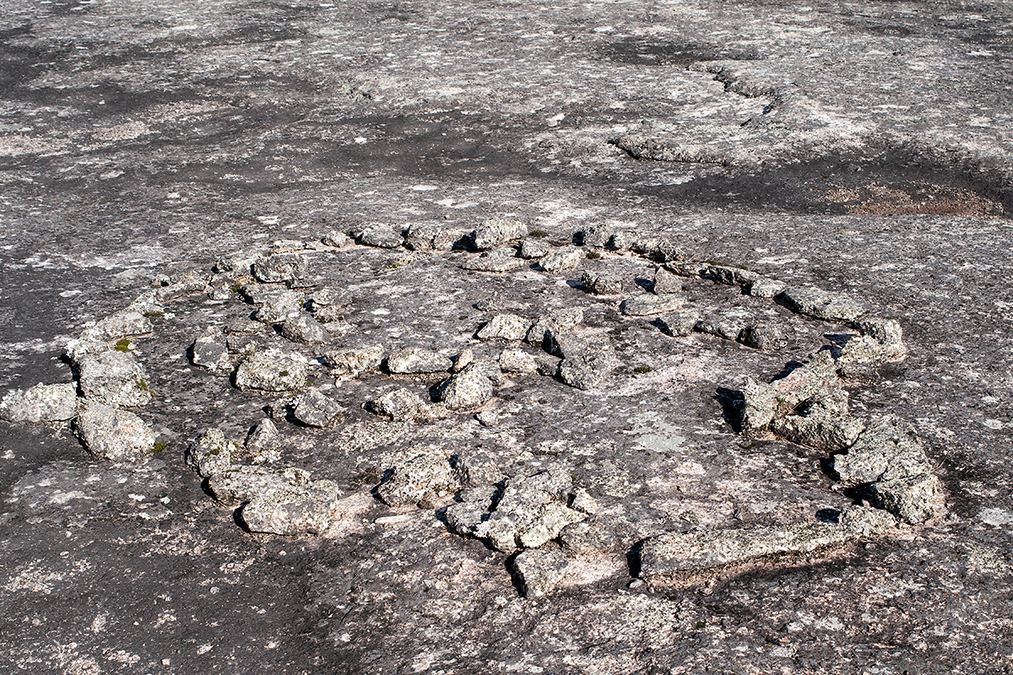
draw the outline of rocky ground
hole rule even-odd
[[[0,1],[0,351],[0,671],[15,673],[1010,673],[1013,525],[1010,471],[1013,226],[1013,10],[1003,2],[809,2],[682,0],[618,3]]]

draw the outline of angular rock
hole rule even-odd
[[[62,421],[70,420],[77,415],[78,407],[77,386],[73,383],[67,383],[48,385],[40,383],[26,390],[10,390],[0,402],[0,418],[13,422],[36,423]]]
[[[492,512],[488,515],[484,536],[495,549],[508,553],[523,548],[536,548],[556,537],[563,528],[572,523],[584,520],[587,516],[566,506],[567,499],[572,487],[572,479],[565,469],[555,469],[528,476],[519,476],[508,480]]]
[[[420,374],[444,372],[448,372],[454,363],[450,358],[433,351],[417,347],[407,347],[394,352],[387,357],[386,364],[388,372],[396,374]]]
[[[456,502],[446,508],[445,513],[446,522],[450,531],[462,536],[469,536],[482,539],[487,535],[489,513],[494,510],[496,501],[501,491],[494,485],[490,484],[461,490],[455,497]]]
[[[98,341],[109,341],[129,336],[150,334],[152,328],[151,320],[145,314],[154,311],[161,311],[161,308],[144,309],[132,306],[101,319],[93,326],[86,329],[81,335],[81,340]]]
[[[568,525],[560,531],[558,539],[564,552],[571,556],[590,557],[604,554],[614,551],[621,543],[614,530],[608,523],[601,519],[591,517],[586,520]]]
[[[317,320],[314,316],[307,313],[301,313],[287,318],[282,326],[281,331],[282,336],[294,342],[305,344],[325,343],[331,341],[331,336],[328,332]]]
[[[403,245],[408,249],[414,251],[431,251],[435,249],[435,240],[440,234],[440,229],[435,225],[428,223],[414,223],[408,227],[404,237]]]
[[[911,476],[877,481],[867,487],[874,505],[891,513],[907,523],[918,524],[944,513],[945,509],[945,499],[941,482],[935,475],[928,473]]]
[[[809,363],[795,369],[785,376],[769,384],[759,383],[749,377],[742,389],[743,399],[741,422],[742,431],[747,435],[763,432],[775,417],[783,417],[792,413],[796,406],[803,401],[812,401],[828,396],[831,389],[841,389],[841,383],[836,373],[836,364],[828,351],[821,351],[814,355]]]
[[[240,364],[235,373],[235,385],[243,391],[278,392],[293,392],[307,388],[308,366],[306,358],[297,353],[287,352],[275,348],[271,348],[260,352],[256,352],[246,357]]]
[[[657,262],[662,263],[684,260],[687,256],[686,252],[667,238],[655,236],[640,236],[631,244],[630,249],[637,253]]]
[[[223,374],[230,373],[233,368],[229,351],[218,334],[206,335],[196,338],[191,347],[191,360],[194,366],[216,373]]]
[[[344,248],[350,245],[353,241],[346,233],[338,231],[332,231],[325,234],[321,239],[321,241],[324,245],[336,248]]]
[[[531,238],[525,238],[521,244],[519,251],[520,257],[526,260],[539,259],[548,254],[551,248],[550,244],[543,240]]]
[[[280,448],[282,444],[282,438],[271,418],[264,418],[252,428],[245,442],[246,453],[255,464],[271,463],[280,459]]]
[[[257,495],[242,508],[240,517],[251,532],[271,533],[288,536],[297,536],[305,534],[323,534],[330,528],[338,516],[339,487],[331,481],[321,480],[297,486],[291,485]]]
[[[259,281],[266,283],[293,282],[304,278],[308,273],[308,262],[304,256],[295,254],[278,254],[257,259],[251,266],[252,275]]]
[[[472,246],[477,250],[489,250],[510,241],[524,238],[528,233],[528,226],[520,221],[498,218],[493,218],[483,222],[473,232],[470,237]]]
[[[330,369],[332,375],[356,377],[362,374],[379,368],[383,361],[385,351],[382,344],[374,344],[365,346],[329,351],[322,356],[323,363]]]
[[[595,223],[585,227],[580,232],[579,241],[585,246],[597,248],[603,248],[609,244],[616,232],[616,227],[605,223]]]
[[[652,288],[652,292],[657,295],[667,295],[679,293],[683,290],[683,285],[679,277],[666,270],[663,266],[656,269]]]
[[[788,346],[788,340],[781,328],[773,323],[764,322],[748,325],[741,331],[738,339],[743,344],[749,347],[765,351],[778,351],[784,349]]]
[[[439,453],[429,453],[416,456],[395,467],[389,478],[377,488],[377,494],[387,505],[394,506],[416,505],[424,502],[430,502],[447,496],[460,488],[460,484],[446,456]]]
[[[583,321],[583,307],[570,307],[551,312],[539,318],[530,328],[525,338],[526,343],[553,353],[556,349],[553,340],[553,334],[569,332]]]
[[[465,260],[461,265],[462,269],[473,271],[492,272],[505,272],[522,266],[527,263],[524,259],[502,254],[484,254],[477,256],[472,256]]]
[[[522,350],[516,349],[509,349],[503,351],[499,357],[498,362],[500,369],[504,372],[522,374],[532,374],[537,372],[538,368],[537,362],[532,355]]]
[[[497,339],[518,341],[524,339],[532,324],[530,320],[514,314],[497,314],[477,332],[478,339],[489,340]]]
[[[712,335],[729,340],[739,340],[743,332],[752,318],[747,314],[729,311],[722,313],[708,315],[700,319],[694,329],[699,332]]]
[[[517,579],[523,597],[541,597],[552,592],[564,577],[569,564],[564,554],[556,550],[528,550],[520,553],[513,559],[513,572]]]
[[[221,473],[231,468],[240,448],[235,442],[227,440],[222,430],[217,428],[210,428],[188,448],[186,456],[186,464],[202,477],[206,478],[212,475]]]
[[[842,349],[837,361],[843,366],[855,364],[876,364],[889,360],[901,358],[906,354],[906,348],[903,342],[901,327],[897,321],[880,319],[872,319],[857,322],[856,326],[863,335],[849,339]]]
[[[827,321],[844,322],[851,322],[856,320],[866,311],[863,307],[843,294],[828,292],[811,286],[809,287],[788,287],[780,296],[787,307],[798,313]]]
[[[388,224],[383,224],[378,223],[369,225],[364,228],[359,236],[359,242],[364,245],[375,247],[391,249],[399,247],[404,242],[400,229]]]
[[[751,296],[763,298],[773,298],[781,294],[787,289],[788,285],[784,282],[772,279],[762,277],[753,281],[749,287],[749,292]]]
[[[569,268],[575,266],[585,255],[583,250],[575,246],[565,246],[559,248],[553,249],[539,260],[539,265],[544,272],[553,272]]]
[[[340,420],[342,414],[348,411],[316,389],[311,389],[300,397],[292,415],[299,421],[308,426],[321,428],[326,427]]]
[[[805,400],[796,405],[791,414],[774,418],[770,424],[770,430],[793,443],[829,452],[837,452],[851,445],[865,428],[864,422],[850,415],[848,408],[848,394],[843,388],[837,387],[810,399]]]
[[[613,234],[608,243],[608,247],[617,251],[623,251],[630,250],[637,241],[640,235],[637,232],[630,230],[618,230]]]
[[[208,486],[215,499],[226,505],[239,505],[274,491],[288,487],[297,487],[309,483],[310,474],[303,470],[291,467],[277,469],[249,466],[235,466],[220,473],[209,476]]]
[[[438,393],[439,400],[450,410],[465,410],[479,407],[490,400],[494,394],[494,387],[493,382],[489,375],[489,366],[480,362],[472,362],[439,386]]]
[[[77,417],[76,426],[77,434],[85,448],[93,455],[99,458],[117,462],[122,461],[135,462],[148,460],[153,450],[156,438],[155,433],[135,414],[96,402],[89,401],[83,404]]]
[[[131,353],[111,350],[101,352],[83,355],[77,361],[80,392],[86,399],[116,407],[135,407],[147,405],[153,396],[147,386],[147,376],[144,369]]]
[[[619,363],[611,343],[607,337],[603,336],[582,339],[567,335],[560,334],[553,337],[563,359],[559,367],[559,376],[562,381],[570,386],[584,390],[593,389],[600,385]]]
[[[657,320],[662,331],[674,337],[683,337],[688,335],[694,330],[700,319],[700,315],[698,311],[691,309],[683,309],[666,315]]]
[[[424,401],[412,391],[405,389],[399,389],[384,394],[368,405],[371,412],[395,421],[420,422],[443,418],[447,416],[445,408],[441,406],[435,406]]]
[[[230,278],[242,277],[251,275],[251,268],[253,263],[260,259],[261,255],[256,250],[245,250],[243,251],[236,251],[217,258],[214,267],[214,271]]]
[[[850,516],[845,511],[839,523],[814,522],[781,527],[749,527],[738,529],[723,529],[687,534],[675,532],[649,538],[642,545],[640,555],[641,570],[640,577],[653,586],[679,581],[681,577],[697,572],[733,567],[784,557],[803,556],[841,547],[860,537],[877,536],[889,530],[894,524],[893,518],[885,514],[864,513],[860,516]]]
[[[620,309],[623,314],[629,316],[647,316],[670,313],[685,306],[686,298],[680,295],[663,295],[643,294],[632,297],[622,302]]]
[[[254,292],[249,285],[244,287],[244,293],[255,303],[260,305],[253,317],[258,321],[271,325],[285,322],[290,317],[299,315],[303,312],[304,298],[302,294],[297,292],[278,288],[263,289],[257,288]]]
[[[626,286],[621,276],[605,272],[585,270],[582,274],[581,282],[587,291],[596,295],[617,295],[623,293]]]

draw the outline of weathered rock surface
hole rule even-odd
[[[288,536],[297,536],[307,534],[317,535],[325,533],[339,515],[340,489],[335,483],[325,480],[319,480],[300,485],[289,485],[255,495],[240,511],[241,520],[251,532],[269,533]]]
[[[538,365],[534,356],[520,349],[506,349],[500,355],[498,359],[498,363],[501,370],[506,373],[527,374],[532,374],[538,371]]]
[[[391,249],[401,246],[404,240],[399,229],[383,223],[369,224],[362,232],[359,237],[360,243],[369,246]]]
[[[337,423],[342,419],[342,415],[347,412],[345,408],[316,389],[311,389],[300,397],[293,411],[293,417],[307,426],[316,427],[325,427]]]
[[[604,336],[596,336],[584,339],[564,334],[555,334],[554,341],[562,357],[558,375],[563,382],[578,389],[586,390],[598,387],[611,373],[618,364],[618,359],[610,340]]]
[[[305,256],[293,254],[279,254],[257,259],[252,265],[251,269],[253,276],[259,281],[266,283],[291,282],[299,280],[308,275],[308,262]]]
[[[276,287],[264,287],[256,285],[246,285],[243,290],[246,296],[254,303],[260,305],[254,316],[256,320],[271,325],[285,322],[290,317],[299,315],[303,310],[304,296],[298,292]]]
[[[460,488],[460,483],[446,455],[436,452],[431,452],[415,456],[394,467],[388,479],[377,487],[377,495],[387,504],[391,506],[421,505],[447,496]]]
[[[386,360],[386,367],[389,372],[396,374],[422,374],[444,372],[448,372],[453,365],[452,360],[448,357],[431,350],[417,347],[407,347],[391,353]]]
[[[85,448],[93,455],[98,458],[116,462],[142,462],[148,460],[151,456],[156,438],[155,434],[147,424],[136,414],[96,402],[87,402],[82,405],[76,421],[77,434]]]
[[[618,295],[623,293],[627,289],[622,276],[602,271],[596,271],[586,270],[582,273],[581,282],[587,291],[596,295]]]
[[[828,552],[841,547],[860,537],[875,537],[881,535],[894,526],[895,520],[886,513],[855,507],[841,515],[839,523],[818,522],[798,524],[782,528],[750,527],[716,530],[690,534],[672,533],[650,538],[644,542],[640,552],[641,578],[653,586],[661,586],[678,581],[690,574],[718,570],[722,568],[746,565],[787,556],[797,557]]]
[[[532,325],[531,321],[515,314],[498,314],[480,328],[477,334],[478,338],[484,340],[498,339],[516,341],[524,339]]]
[[[439,400],[449,409],[457,411],[477,408],[490,400],[494,394],[493,380],[490,376],[490,369],[500,370],[498,365],[476,361],[470,363],[439,386],[438,391]]]
[[[761,322],[748,325],[740,332],[738,339],[745,345],[752,348],[767,351],[777,351],[785,349],[788,345],[788,339],[781,327],[774,323],[768,322]]]
[[[485,221],[471,233],[471,245],[477,250],[482,251],[492,249],[511,241],[524,238],[528,233],[528,228],[526,224],[515,220],[494,218]]]
[[[312,344],[325,343],[331,341],[331,335],[317,320],[313,315],[306,313],[299,313],[286,319],[281,328],[281,335],[294,342],[305,344]]]
[[[564,576],[569,564],[564,554],[558,550],[527,550],[520,553],[513,559],[513,571],[517,578],[522,594],[526,597],[540,597],[552,592]]]
[[[36,423],[62,421],[70,420],[76,416],[78,407],[77,386],[73,383],[67,383],[48,385],[40,383],[25,390],[10,390],[0,401],[0,418],[13,422]]]
[[[213,428],[208,430],[187,449],[186,460],[188,465],[200,476],[206,478],[213,475],[222,473],[230,469],[240,450],[238,444],[227,439],[223,431],[217,428]]]
[[[146,405],[151,401],[152,395],[147,383],[148,376],[145,370],[132,354],[123,351],[108,350],[85,355],[77,360],[78,376],[81,393],[86,399],[115,407],[137,407]]]
[[[216,334],[199,336],[191,346],[191,361],[197,367],[220,374],[227,374],[232,372],[233,368],[229,352],[223,339]]]
[[[642,294],[623,301],[621,305],[621,310],[624,315],[637,317],[671,313],[683,307],[686,301],[685,297],[678,295],[664,295]]]
[[[570,268],[576,266],[578,262],[584,258],[584,251],[576,246],[566,246],[550,250],[546,255],[540,258],[539,265],[544,272],[553,272]]]
[[[544,240],[532,238],[525,238],[521,244],[519,252],[520,257],[526,260],[540,259],[548,254],[551,249],[550,244]]]
[[[859,304],[844,294],[831,292],[809,286],[807,287],[788,287],[781,295],[786,306],[798,313],[829,321],[848,322],[856,320],[864,314],[866,310]]]
[[[275,469],[251,466],[235,466],[210,476],[208,482],[208,487],[217,500],[225,505],[237,506],[284,488],[303,486],[310,482],[310,474],[300,469],[291,467]]]
[[[415,393],[406,389],[398,389],[382,395],[369,404],[370,411],[393,421],[420,422],[443,418],[448,414],[445,407],[425,402]]]
[[[683,337],[688,335],[694,330],[700,319],[700,314],[697,310],[691,309],[685,309],[676,311],[661,317],[657,320],[662,331],[674,337]]]
[[[322,359],[333,375],[340,376],[357,377],[367,372],[378,369],[383,362],[385,350],[382,344],[374,344],[365,346],[328,351],[323,355]]]
[[[467,258],[462,264],[462,268],[466,270],[488,272],[504,272],[518,268],[526,264],[525,260],[512,255],[513,251],[507,252],[494,252],[485,253]]]
[[[308,370],[307,359],[298,353],[283,351],[274,347],[248,355],[239,365],[234,376],[236,386],[244,391],[277,392],[292,392],[302,390],[307,386]]]
[[[553,334],[569,332],[583,321],[583,307],[570,307],[551,312],[538,318],[528,331],[525,341],[530,344],[553,353],[556,349],[553,340]]]
[[[271,463],[280,459],[279,450],[282,444],[282,437],[274,423],[270,418],[263,418],[250,430],[244,445],[247,456],[256,464]]]

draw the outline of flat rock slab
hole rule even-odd
[[[90,402],[83,405],[76,421],[77,431],[83,445],[89,452],[98,458],[116,462],[143,462],[151,458],[157,437],[150,427],[136,414],[99,403]]]

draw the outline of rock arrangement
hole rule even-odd
[[[685,286],[702,281],[728,285],[812,319],[855,330],[768,383],[747,379],[736,400],[740,432],[751,439],[778,438],[824,454],[830,475],[857,503],[828,521],[793,526],[676,532],[604,514],[588,490],[577,484],[564,459],[535,471],[505,476],[492,462],[425,447],[388,466],[373,494],[392,508],[417,507],[435,510],[451,533],[478,539],[506,555],[524,595],[546,595],[565,579],[570,561],[580,557],[638,551],[640,576],[652,586],[690,582],[705,573],[833,550],[860,538],[881,536],[902,521],[914,525],[944,512],[943,492],[914,429],[895,421],[861,419],[850,413],[848,387],[871,382],[879,365],[906,355],[898,322],[869,315],[860,304],[842,294],[788,284],[733,265],[695,261],[672,241],[599,225],[589,225],[572,238],[579,244],[552,244],[516,220],[492,219],[460,237],[420,225],[401,230],[383,223],[367,223],[346,233],[331,232],[318,243],[279,242],[271,252],[246,251],[219,258],[213,274],[161,278],[129,307],[102,320],[66,347],[76,381],[9,392],[0,403],[0,416],[10,421],[36,424],[72,421],[83,446],[97,458],[117,462],[142,462],[162,447],[140,415],[153,398],[132,337],[148,335],[169,301],[199,292],[215,300],[243,298],[252,314],[207,329],[189,342],[188,361],[248,395],[272,397],[269,416],[257,421],[243,443],[228,439],[222,429],[210,428],[186,448],[185,460],[219,503],[234,508],[248,531],[291,536],[327,534],[342,516],[342,487],[330,480],[312,480],[309,471],[280,464],[283,442],[275,420],[286,417],[294,428],[333,429],[342,426],[351,412],[312,382],[322,369],[339,381],[378,377],[438,379],[427,391],[402,386],[360,404],[379,421],[419,426],[483,411],[501,389],[538,373],[581,391],[597,390],[613,379],[622,361],[609,336],[584,329],[584,308],[568,307],[530,316],[502,310],[475,328],[474,345],[497,349],[498,355],[476,357],[471,347],[449,354],[437,344],[390,349],[375,340],[335,349],[332,341],[356,330],[345,318],[355,298],[345,289],[319,285],[311,280],[310,255],[364,247],[409,251],[388,263],[397,267],[428,251],[464,250],[463,270],[498,275],[526,266],[545,275],[575,268],[584,260],[631,253],[656,263],[653,281],[640,286],[602,266],[584,268],[580,277],[584,291],[602,301],[614,301],[624,321],[650,321],[669,340],[700,333],[775,354],[789,345],[790,328],[744,308],[716,312],[690,299]],[[267,347],[257,336],[268,330],[282,341]]]

